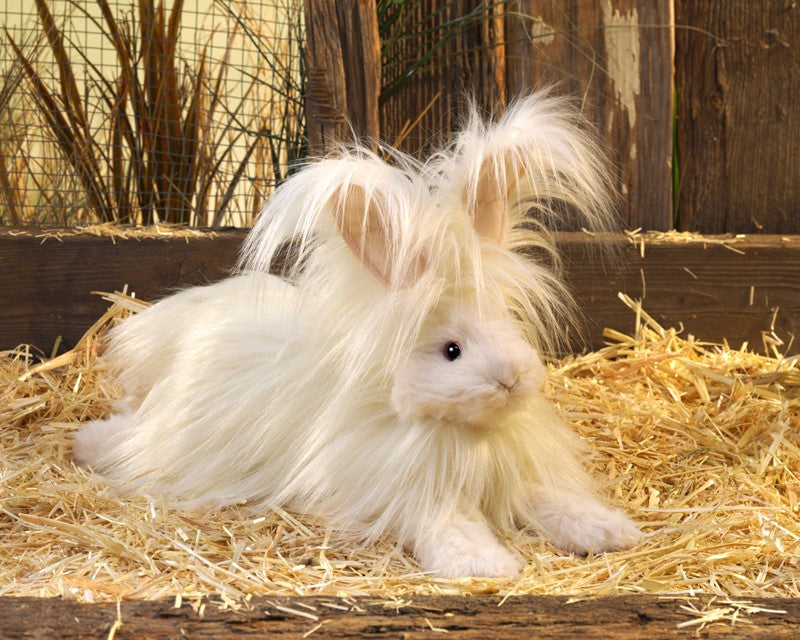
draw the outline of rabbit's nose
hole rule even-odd
[[[508,358],[501,358],[499,357],[491,361],[488,372],[490,377],[499,389],[503,389],[509,391],[516,385],[520,378],[522,372],[521,368]]]
[[[510,374],[498,378],[498,385],[508,392],[512,391],[519,381],[520,377],[519,374],[508,373]]]

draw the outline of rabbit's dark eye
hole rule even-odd
[[[455,342],[451,342],[446,344],[443,350],[443,354],[447,360],[452,361],[457,360],[461,355],[461,348],[459,344]]]

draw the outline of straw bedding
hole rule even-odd
[[[111,307],[72,352],[39,366],[25,347],[1,355],[0,370],[0,595],[64,595],[83,601],[210,594],[233,601],[249,594],[328,595],[472,594],[477,593],[523,594],[710,593],[731,597],[800,596],[800,366],[797,358],[781,358],[776,337],[765,333],[766,357],[745,348],[703,344],[659,326],[631,301],[638,327],[634,337],[607,330],[609,347],[550,365],[549,393],[593,449],[592,468],[609,495],[642,523],[646,539],[632,550],[581,559],[562,552],[530,534],[520,533],[508,540],[530,563],[521,579],[441,581],[422,574],[414,561],[389,540],[366,549],[327,530],[324,523],[285,512],[254,515],[240,506],[217,512],[181,513],[146,498],[119,497],[102,480],[71,462],[71,435],[82,421],[105,414],[115,393],[96,357],[98,339],[109,324],[143,303],[116,293]]]

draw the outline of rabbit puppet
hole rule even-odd
[[[572,310],[567,290],[543,256],[555,251],[541,221],[570,212],[594,230],[608,227],[612,202],[602,156],[567,103],[549,94],[536,94],[518,101],[496,122],[484,123],[474,110],[452,145],[422,163],[394,151],[392,164],[362,148],[352,147],[303,167],[275,191],[244,245],[237,274],[216,284],[184,290],[121,322],[110,332],[104,357],[126,392],[109,419],[90,422],[75,436],[75,458],[117,484],[168,497],[184,508],[245,503],[258,510],[282,506],[327,519],[332,526],[371,540],[387,532],[413,551],[423,569],[443,577],[517,575],[524,563],[499,541],[494,531],[529,526],[565,550],[581,553],[631,546],[640,535],[632,520],[598,500],[581,462],[583,446],[541,391],[546,372],[537,350],[552,348]],[[269,273],[281,248],[291,240],[298,256],[280,277]]]

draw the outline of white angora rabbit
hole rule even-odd
[[[635,542],[640,534],[631,519],[598,501],[581,463],[582,445],[541,392],[546,372],[536,350],[552,347],[571,312],[567,290],[541,256],[554,248],[540,221],[560,215],[580,216],[583,226],[603,230],[610,219],[609,181],[596,146],[584,132],[579,118],[563,100],[542,93],[516,101],[498,121],[486,124],[474,113],[451,146],[422,163],[396,153],[390,164],[365,149],[349,148],[302,168],[276,190],[244,244],[237,275],[216,284],[184,290],[121,322],[109,335],[105,359],[126,392],[110,419],[88,423],[75,437],[75,458],[117,483],[170,497],[182,508],[243,502],[262,510],[280,506],[326,518],[332,526],[372,539],[388,532],[414,552],[424,569],[444,577],[516,575],[523,561],[499,542],[493,530],[530,526],[563,549],[579,553],[623,548]],[[289,240],[298,255],[280,277],[268,273]]]

